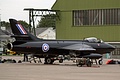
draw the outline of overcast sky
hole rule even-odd
[[[23,20],[28,22],[29,18],[28,17],[28,11],[24,11],[23,9],[25,8],[29,8],[42,9],[51,9],[52,6],[56,0],[0,0],[0,11],[1,21],[7,21],[8,23],[9,19],[9,18],[13,18],[19,20]]]

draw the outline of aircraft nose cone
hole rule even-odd
[[[112,44],[107,44],[107,49],[111,50],[110,51],[110,52],[115,50],[115,46],[111,45]]]
[[[115,47],[114,46],[109,44],[109,48],[113,49],[114,51]]]

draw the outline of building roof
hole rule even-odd
[[[5,35],[1,29],[0,30],[0,35]]]
[[[39,38],[46,39],[56,39],[55,29],[54,29],[51,27],[48,28],[44,31],[36,36]]]
[[[47,27],[45,28],[38,28],[34,29],[36,30],[36,35],[38,35],[42,33],[43,32],[48,29]]]
[[[0,35],[11,35],[11,33],[10,32],[6,30],[1,30],[0,28]]]
[[[9,39],[11,34],[7,31],[3,30],[0,29],[0,41],[6,41],[4,40]]]

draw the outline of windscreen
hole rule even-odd
[[[86,41],[93,43],[101,43],[104,42],[100,39],[94,38],[96,37],[92,37],[90,38],[85,38]]]

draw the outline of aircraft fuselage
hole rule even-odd
[[[90,50],[86,51],[87,50],[78,51],[76,52],[75,50],[75,53],[97,53],[102,54],[111,52],[114,48],[114,47],[104,42],[98,43],[100,42],[96,43],[91,43],[84,40],[44,40],[42,41],[29,41],[21,43],[18,42],[20,41],[16,41],[12,43],[13,47],[12,50],[20,53],[32,53],[36,54],[49,55],[68,55],[70,51],[70,50],[64,49],[64,48],[62,47],[71,45],[75,44],[78,45],[76,44],[81,44],[78,46],[82,46],[82,44],[84,49],[84,45],[88,45],[94,48],[95,49],[97,50],[88,51]],[[71,50],[72,51],[74,52],[74,50]],[[45,43],[45,47],[44,45]]]

